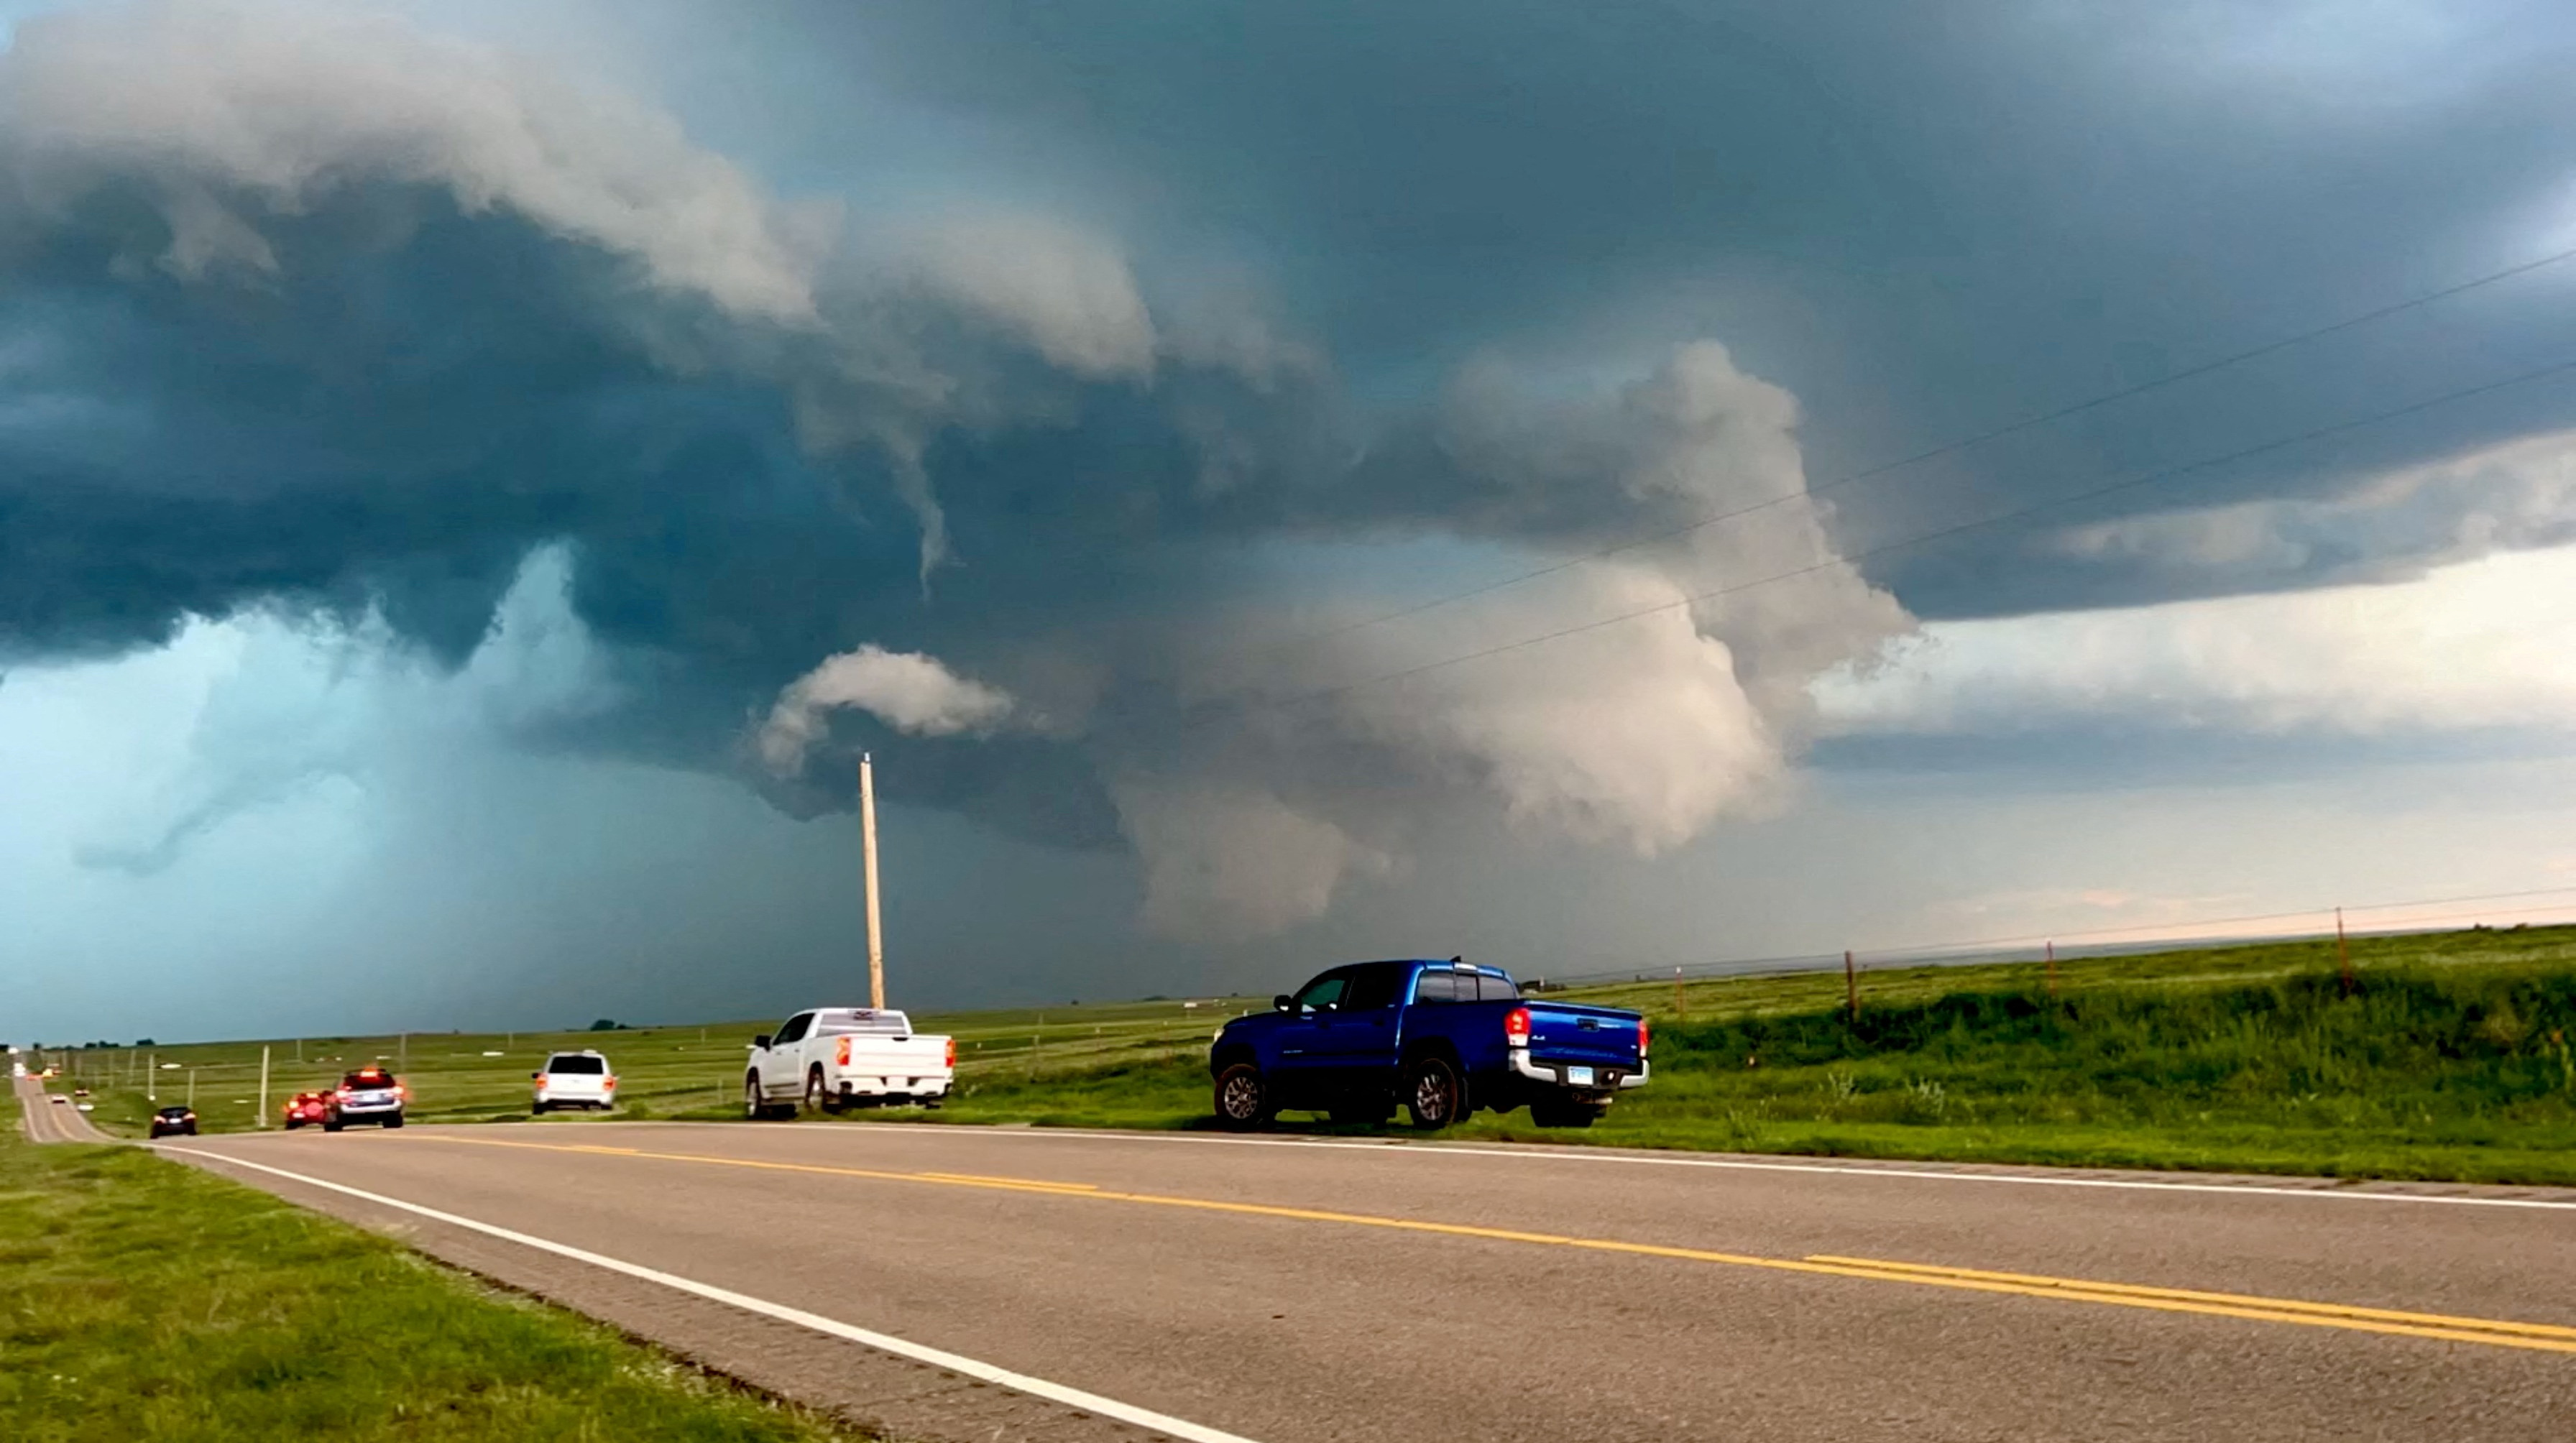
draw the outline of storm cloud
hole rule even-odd
[[[1152,924],[1212,935],[1273,928],[1320,912],[1343,877],[1393,869],[1423,810],[1492,807],[1522,829],[1657,853],[1762,800],[1804,741],[1806,680],[1904,630],[1903,610],[1837,561],[1822,509],[1804,502],[1795,400],[1704,340],[1645,355],[1632,375],[1569,389],[1493,355],[1365,404],[1250,286],[1176,275],[1164,317],[1115,236],[1023,205],[928,203],[869,212],[779,195],[651,109],[369,10],[245,2],[124,9],[31,20],[0,67],[11,293],[4,318],[22,382],[1,435],[7,586],[0,637],[20,657],[116,651],[249,607],[298,609],[455,665],[475,654],[530,553],[560,556],[575,613],[621,683],[614,700],[547,721],[543,743],[736,773],[798,812],[838,804],[846,766],[798,776],[807,750],[922,737],[887,791],[1052,841],[1139,849]],[[1364,575],[1321,602],[1346,619],[1318,639],[1279,635],[1257,561],[1270,546],[1427,540],[1527,565],[1705,508],[1782,502],[1761,521],[1396,633],[1364,624],[1381,601]],[[1391,685],[1377,676],[1643,601],[1667,609],[1599,646],[1540,648]],[[123,863],[156,866],[233,802],[220,790]],[[1712,580],[1789,567],[1809,575],[1757,599],[1691,604]],[[1044,722],[985,741],[1006,711]]]
[[[2523,387],[1921,548],[1909,539],[2247,449],[2576,354],[2575,264],[1968,448],[1950,442],[2562,248],[2565,28],[2511,11],[2405,10],[2402,41],[2310,9],[2125,20],[2015,3],[1874,17],[1686,4],[1600,14],[1516,5],[1245,9],[769,6],[712,23],[687,6],[435,10],[228,0],[97,7],[23,21],[0,69],[0,660],[48,662],[153,649],[210,618],[285,618],[359,648],[470,676],[535,574],[583,640],[574,682],[495,734],[516,750],[722,777],[801,817],[848,806],[854,752],[886,752],[885,794],[1054,848],[1135,855],[1149,929],[1220,941],[1279,932],[1392,879],[1461,827],[1647,858],[1782,812],[1819,734],[1818,678],[1864,678],[1920,618],[1988,617],[2407,578],[2437,564],[2564,541],[2564,384]],[[155,830],[98,843],[97,866],[150,872],[230,814],[332,773],[312,752],[234,767]]]

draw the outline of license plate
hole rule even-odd
[[[1579,1066],[1569,1066],[1566,1070],[1566,1080],[1569,1085],[1586,1086],[1592,1085],[1594,1081],[1594,1071],[1591,1067]]]

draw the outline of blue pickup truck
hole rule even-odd
[[[1321,1110],[1340,1123],[1384,1123],[1401,1101],[1417,1128],[1441,1129],[1482,1109],[1504,1112],[1526,1104],[1540,1126],[1589,1127],[1621,1092],[1648,1082],[1648,1026],[1637,1012],[1528,998],[1505,971],[1455,960],[1365,962],[1328,969],[1295,993],[1276,997],[1272,1012],[1237,1018],[1220,1031],[1210,1057],[1217,1117],[1229,1129],[1265,1127],[1280,1110]]]

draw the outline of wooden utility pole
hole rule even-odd
[[[268,1109],[271,1047],[263,1044],[261,1064],[258,1111],[256,1126],[264,1130],[268,1125]]]
[[[1845,955],[1847,987],[1847,1001],[1849,1021],[1856,1026],[1859,1006],[1856,977],[1856,969],[1853,953],[1847,949]]]
[[[862,753],[859,779],[869,972],[870,1006],[881,1011],[885,1004],[872,758]]]
[[[2336,907],[2336,917],[2339,965],[2343,994],[2348,997],[2355,991],[2356,981],[2351,965],[2342,908]]]

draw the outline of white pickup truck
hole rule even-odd
[[[903,1011],[859,1008],[818,1008],[794,1014],[774,1033],[756,1037],[751,1047],[743,1086],[746,1116],[757,1119],[794,1114],[798,1107],[832,1113],[868,1103],[913,1102],[936,1107],[950,1089],[954,1078],[955,1045],[948,1036],[915,1034]]]

